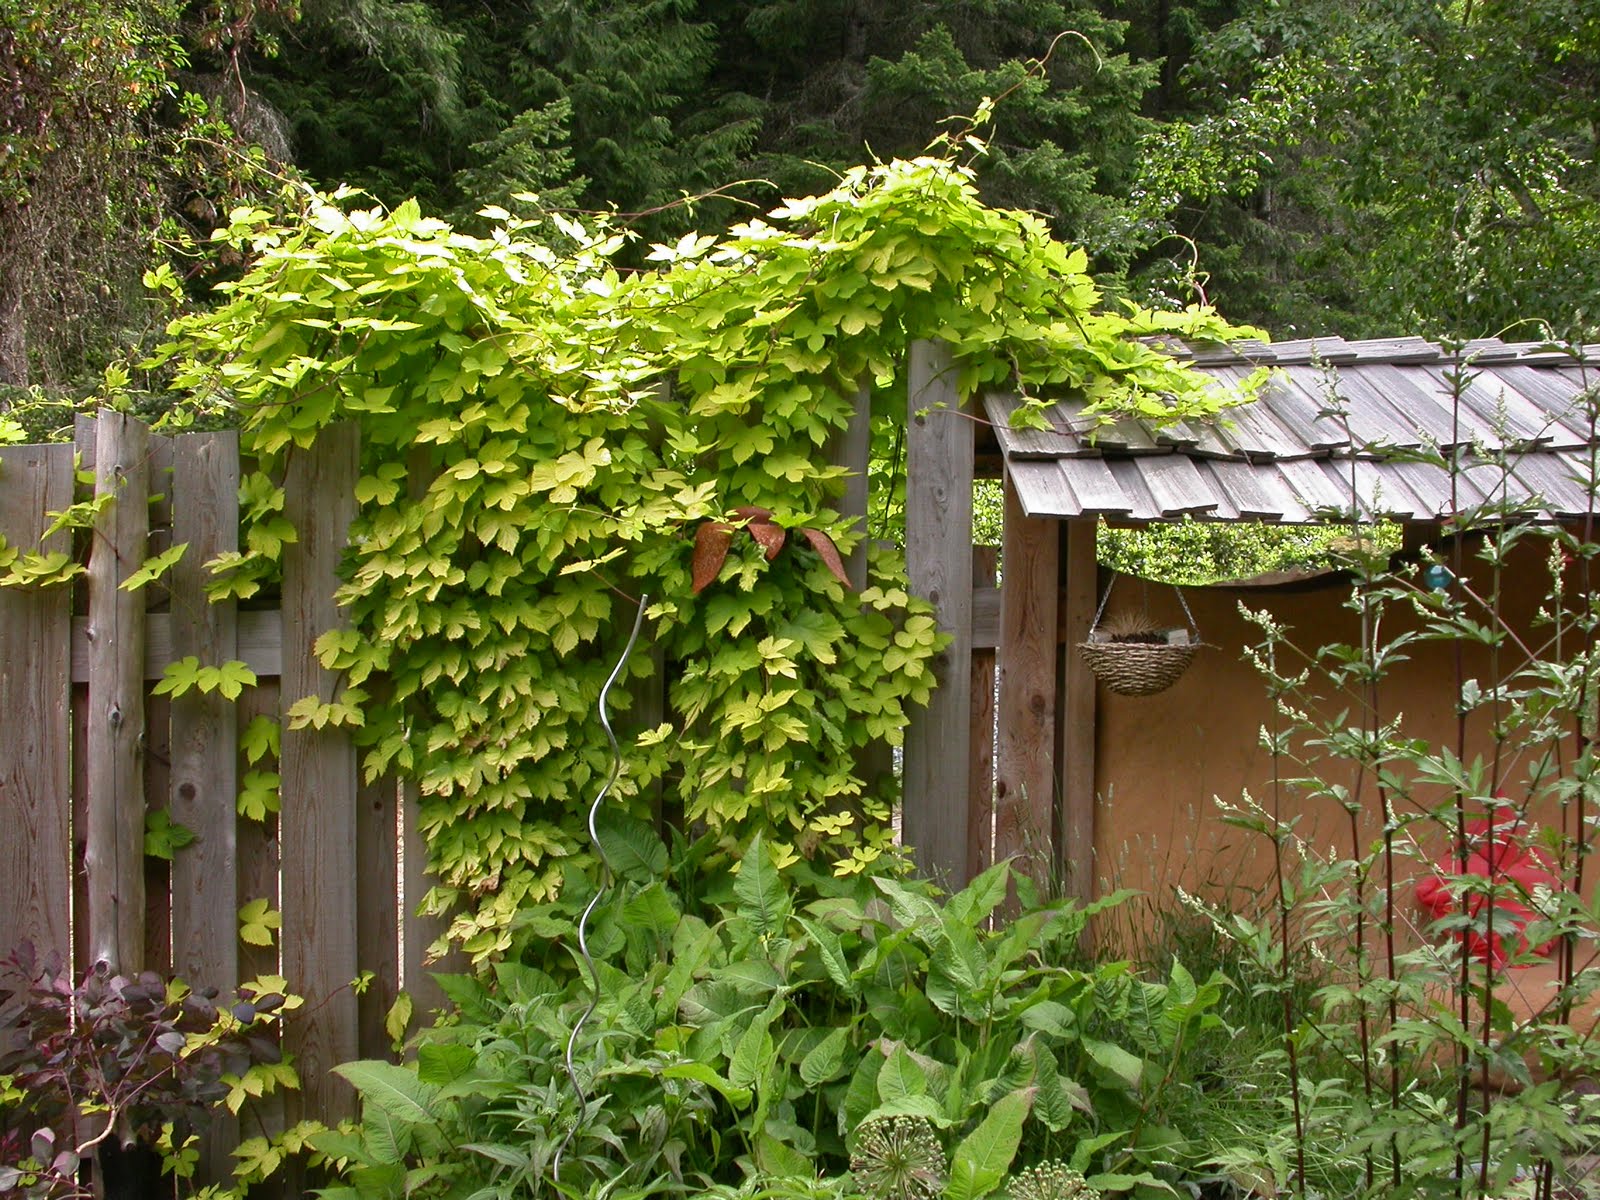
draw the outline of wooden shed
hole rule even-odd
[[[943,685],[907,737],[904,831],[922,869],[958,884],[998,857],[1016,855],[1038,873],[1050,872],[1081,898],[1096,887],[1097,734],[1108,699],[1075,647],[1089,635],[1103,583],[1095,552],[1098,522],[1137,525],[1183,518],[1290,525],[1387,519],[1401,523],[1411,547],[1482,518],[1592,523],[1600,388],[1600,345],[1575,354],[1532,343],[1475,342],[1453,352],[1418,337],[1346,342],[1336,338],[1175,352],[1222,380],[1237,381],[1262,365],[1273,370],[1257,400],[1210,421],[1157,426],[1134,419],[1105,424],[1083,415],[1083,403],[1065,399],[1048,410],[1049,431],[1011,428],[1017,397],[992,393],[962,412],[946,351],[928,343],[913,347],[907,466],[907,549],[912,588],[932,600],[952,644],[937,665]],[[1004,479],[1003,589],[971,546],[973,478],[986,474]]]

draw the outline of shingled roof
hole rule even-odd
[[[1581,358],[1534,343],[1474,342],[1454,356],[1420,337],[1350,342],[1334,337],[1268,345],[1251,341],[1221,350],[1175,352],[1222,380],[1239,382],[1258,366],[1273,367],[1272,377],[1256,400],[1208,422],[1185,422],[1159,429],[1131,418],[1105,426],[1083,415],[1083,402],[1061,401],[1048,411],[1051,431],[1013,430],[1009,418],[1021,402],[1014,396],[991,394],[984,403],[1026,513],[1050,517],[1103,516],[1137,523],[1178,517],[1302,524],[1349,516],[1353,487],[1359,514],[1416,522],[1434,522],[1490,502],[1534,520],[1568,520],[1589,511],[1595,442],[1589,413],[1600,403],[1600,345],[1587,347]],[[1470,379],[1456,407],[1446,377],[1465,362]],[[1453,490],[1451,472],[1417,456],[1440,454],[1458,463]]]

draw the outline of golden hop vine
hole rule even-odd
[[[903,364],[911,340],[941,337],[953,347],[963,388],[1079,389],[1100,409],[1186,416],[1217,411],[1231,397],[1138,339],[1161,331],[1214,340],[1240,335],[1205,308],[1179,314],[1103,311],[1083,253],[1057,243],[1034,217],[985,208],[966,168],[929,158],[852,170],[829,195],[787,202],[764,220],[654,248],[644,272],[614,266],[624,235],[554,216],[532,225],[488,209],[494,232],[470,238],[404,204],[392,212],[350,210],[345,196],[315,199],[292,228],[259,211],[237,211],[226,235],[250,246],[254,264],[222,308],[178,322],[168,349],[196,408],[234,407],[256,469],[244,481],[244,550],[217,564],[216,588],[244,598],[273,581],[289,527],[279,484],[286,461],[336,421],[360,423],[362,473],[342,600],[351,622],[318,644],[344,688],[330,706],[308,698],[290,711],[294,722],[358,726],[370,776],[396,769],[419,780],[439,907],[462,906],[453,934],[480,956],[509,945],[508,922],[519,906],[548,898],[589,861],[581,815],[610,765],[595,700],[643,593],[650,594],[645,652],[634,655],[613,708],[628,714],[644,680],[669,663],[668,722],[632,731],[617,795],[641,808],[653,788],[695,820],[741,840],[760,829],[780,856],[825,855],[840,873],[862,869],[889,845],[893,778],[864,779],[856,764],[869,742],[898,743],[909,705],[927,701],[939,635],[890,554],[873,556],[871,586],[852,594],[804,536],[769,560],[756,537],[734,539],[714,581],[697,593],[690,579],[696,529],[757,507],[781,530],[816,530],[847,553],[857,538],[832,506],[843,482],[824,449],[848,423],[857,386],[870,383],[879,420],[904,411]]]

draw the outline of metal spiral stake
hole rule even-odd
[[[582,1029],[598,1007],[599,987],[598,972],[587,944],[587,928],[591,915],[614,878],[614,871],[599,838],[596,825],[597,814],[606,796],[620,775],[622,759],[618,742],[610,723],[606,706],[608,694],[624,669],[638,638],[649,595],[641,595],[632,629],[621,655],[602,688],[598,700],[598,715],[611,749],[612,763],[609,775],[589,809],[587,825],[590,838],[603,866],[602,879],[580,918],[577,932],[580,955],[590,976],[591,994],[588,1006],[575,1023],[568,1038],[564,1059],[567,1076],[578,1099],[578,1112],[554,1156],[552,1166],[555,1182],[559,1184],[562,1159],[574,1137],[587,1105],[588,1097],[578,1077],[574,1063],[574,1051]]]

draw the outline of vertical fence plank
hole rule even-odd
[[[402,882],[401,959],[401,986],[411,995],[418,1016],[444,1005],[445,995],[430,976],[430,971],[448,971],[460,968],[460,962],[452,956],[438,962],[429,962],[429,948],[443,936],[449,926],[446,917],[422,914],[418,908],[435,881],[427,871],[428,850],[419,825],[421,798],[417,782],[407,779],[401,785],[400,853]],[[408,493],[414,501],[425,495],[436,472],[428,446],[414,446],[408,458]]]
[[[265,899],[271,909],[280,909],[278,819],[270,813],[264,821],[239,818],[236,828],[237,892],[231,903],[220,897],[217,904],[226,911],[213,932],[228,941],[228,949],[214,948],[206,951],[211,957],[230,952],[236,956],[239,982],[282,973],[279,942],[267,945],[240,945],[235,911],[254,900]],[[236,709],[239,728],[245,729],[258,716],[279,720],[279,679],[263,678],[257,688],[245,690]],[[236,1143],[237,1123],[219,1118],[213,1125],[206,1160],[212,1180],[229,1180],[233,1162],[229,1153]],[[287,1125],[282,1091],[249,1103],[249,1127],[270,1134],[281,1132]],[[240,749],[236,757],[236,773],[248,770],[275,771],[279,764],[269,758],[251,766]],[[286,1192],[282,1186],[257,1185],[250,1190],[251,1200],[276,1200]]]
[[[940,630],[953,636],[951,644],[935,658],[933,667],[938,683],[928,707],[912,716],[905,742],[903,831],[922,872],[957,887],[965,881],[969,765],[972,590],[971,586],[973,429],[963,415],[950,351],[943,343],[919,342],[910,347],[907,446],[906,523],[907,566],[912,591],[932,602]]]
[[[1008,471],[1004,481],[1004,585],[1001,591],[995,857],[1017,856],[1019,869],[1027,872],[1041,885],[1049,885],[1054,866],[1054,749],[1056,728],[1057,603],[1059,571],[1059,534],[1056,520],[1026,517]]]
[[[71,587],[41,589],[0,588],[0,809],[5,814],[0,841],[0,955],[27,939],[41,956],[59,955],[63,965],[71,964],[71,848],[69,818],[71,744],[70,687]],[[19,552],[71,550],[67,534],[58,534],[41,548],[37,541],[49,523],[47,512],[63,510],[72,503],[72,448],[67,445],[0,447],[0,535]]]
[[[434,881],[427,871],[427,848],[419,828],[420,793],[415,781],[407,780],[402,786],[403,927],[402,985],[411,996],[417,1012],[421,1014],[442,1005],[445,999],[443,992],[429,976],[429,970],[447,971],[459,965],[448,961],[429,965],[428,948],[443,935],[449,923],[443,917],[419,913],[419,906]]]
[[[107,499],[97,515],[89,561],[89,649],[88,796],[86,862],[91,896],[89,950],[92,963],[104,962],[115,971],[130,973],[142,969],[144,948],[143,795],[141,748],[144,735],[144,596],[119,587],[145,559],[149,522],[148,431],[140,422],[123,413],[102,412],[96,420],[96,497]]]
[[[363,783],[359,790],[357,815],[358,905],[355,913],[359,971],[373,974],[358,1002],[358,1049],[361,1058],[391,1058],[391,1046],[384,1020],[398,993],[400,969],[399,956],[399,896],[400,882],[397,852],[398,806],[398,783],[394,776],[386,775],[371,783]]]
[[[173,965],[171,936],[172,926],[171,891],[170,887],[172,863],[158,856],[146,854],[143,859],[145,905],[143,969],[166,976],[172,974]],[[166,696],[144,696],[146,734],[143,755],[143,789],[149,812],[166,810],[170,779],[170,701]]]
[[[88,914],[90,907],[87,870],[85,864],[87,849],[88,778],[84,765],[87,761],[88,729],[88,690],[86,682],[72,685],[72,737],[71,808],[73,937],[71,962],[75,979],[87,970],[90,963]]]
[[[204,694],[195,689],[175,699],[171,707],[171,753],[170,807],[173,819],[193,831],[196,840],[178,855],[172,866],[173,954],[176,972],[192,986],[232,990],[239,981],[237,925],[237,750],[239,706],[216,693]],[[238,657],[236,602],[207,602],[205,562],[238,546],[238,492],[240,472],[236,431],[186,435],[173,442],[173,542],[188,545],[170,577],[174,656],[196,656],[203,664],[215,666]]]
[[[969,878],[978,874],[994,863],[994,780],[995,700],[997,657],[994,648],[975,648],[972,653],[972,673],[970,711],[970,743],[969,802],[967,844],[967,870]],[[996,583],[998,549],[991,546],[974,546],[973,551],[973,583],[975,588],[993,588]]]
[[[320,665],[313,647],[318,636],[342,622],[334,596],[338,568],[354,513],[359,447],[357,426],[349,423],[324,429],[313,446],[290,452],[285,481],[285,512],[299,539],[285,548],[283,591],[282,762],[281,857],[284,974],[307,1001],[285,1029],[285,1044],[301,1065],[304,1115],[331,1123],[354,1114],[354,1092],[330,1068],[358,1056],[357,1004],[349,983],[358,974],[354,914],[356,910],[356,756],[352,741],[342,729],[288,728],[287,712],[297,701],[312,695],[326,702],[336,699],[337,679]]]
[[[1083,902],[1092,899],[1095,891],[1095,743],[1097,695],[1095,677],[1075,647],[1089,637],[1098,597],[1097,524],[1093,518],[1065,522],[1064,602],[1064,643],[1062,650],[1063,701],[1061,705],[1060,766],[1061,817],[1060,864],[1067,894]]]

